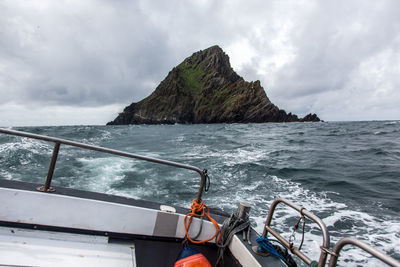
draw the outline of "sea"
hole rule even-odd
[[[362,122],[231,124],[91,126],[17,127],[11,129],[53,136],[156,158],[184,163],[208,170],[210,185],[209,191],[202,195],[206,205],[219,208],[228,213],[234,212],[240,202],[248,202],[251,206],[251,225],[261,234],[270,205],[274,199],[280,197],[285,198],[305,208],[321,218],[327,226],[331,236],[331,245],[344,237],[355,237],[400,261],[400,121],[368,121]],[[196,172],[61,145],[53,181],[53,185],[118,195],[176,205],[189,208],[198,191],[200,178]],[[54,144],[25,138],[0,135],[0,178],[5,179],[41,183],[45,180]],[[299,218],[299,213],[279,204],[271,225],[288,240],[293,232],[292,228]],[[340,256],[339,266],[380,266],[385,265],[353,246],[346,246]],[[321,232],[316,224],[307,219],[305,230],[305,238],[302,251],[313,259],[318,260],[322,241]],[[294,232],[294,243],[298,245],[301,239],[301,229]]]

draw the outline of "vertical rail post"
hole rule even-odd
[[[54,147],[52,156],[48,172],[46,181],[44,186],[41,186],[37,188],[37,190],[45,192],[54,192],[55,190],[55,189],[51,187],[51,183],[54,172],[55,167],[59,151],[60,146],[60,142],[56,142]]]
[[[207,170],[203,170],[200,174],[201,178],[200,185],[197,198],[197,203],[199,203],[200,204],[202,200],[202,195],[206,181]]]

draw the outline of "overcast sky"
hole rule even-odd
[[[165,1],[135,0],[81,1],[43,0],[31,1],[1,0],[0,5],[0,126],[95,124],[103,124],[113,119],[126,105],[140,100],[150,94],[172,68],[194,52],[217,44],[229,55],[232,68],[247,81],[260,80],[270,100],[279,107],[301,116],[311,112],[316,113],[324,120],[391,120],[400,118],[400,1],[366,1],[362,0],[330,1],[271,1],[199,0],[191,1],[171,0]]]

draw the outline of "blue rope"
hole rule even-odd
[[[260,236],[256,240],[259,245],[258,250],[260,252],[267,252],[279,258],[285,262],[286,262],[286,259],[281,255],[280,255],[274,247],[269,241],[267,237],[264,238]]]

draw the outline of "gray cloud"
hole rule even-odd
[[[104,114],[106,105],[121,106],[137,101],[150,94],[171,69],[192,53],[218,43],[229,55],[234,69],[247,80],[260,80],[271,100],[284,109],[303,115],[309,112],[316,112],[326,119],[399,119],[400,112],[396,105],[400,100],[399,90],[400,80],[400,18],[398,14],[400,3],[396,1],[367,2],[363,1],[255,1],[194,1],[190,2],[172,1],[92,1],[1,1],[0,9],[0,103],[4,108],[18,105],[23,109],[28,106],[66,106],[71,113],[72,108],[89,108],[94,112],[97,106]]]
[[[35,6],[14,6],[6,8],[8,16],[1,19],[2,31],[1,41],[5,71],[2,76],[5,84],[2,88],[2,101],[13,100],[17,102],[32,101],[65,105],[71,105],[92,104],[97,105],[108,104],[143,97],[153,88],[148,88],[150,82],[160,78],[160,72],[169,66],[170,57],[165,42],[165,33],[161,32],[150,23],[146,23],[146,16],[137,6],[127,3],[128,7],[116,6],[109,2],[100,2],[87,6],[70,6],[65,3],[59,7],[57,3],[49,2],[50,6],[40,10]]]

